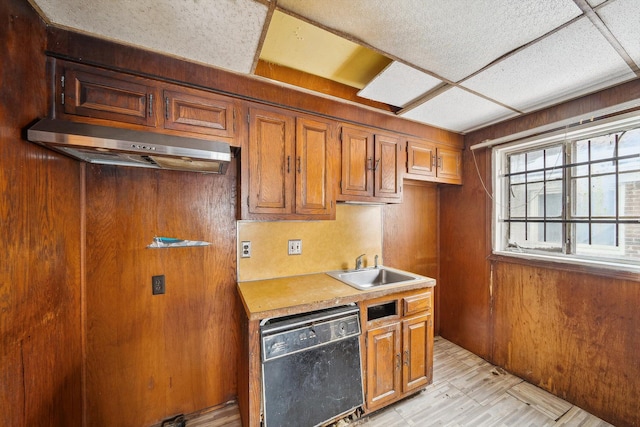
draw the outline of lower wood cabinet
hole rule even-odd
[[[431,291],[423,289],[394,295],[378,299],[365,301],[361,305],[361,318],[365,340],[364,364],[365,398],[366,412],[376,410],[422,389],[432,382],[433,354],[433,329]]]

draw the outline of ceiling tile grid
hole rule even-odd
[[[568,97],[574,97],[632,79],[635,75],[622,58],[587,18],[583,18],[570,25],[531,45],[463,82],[463,86],[497,101],[521,111],[527,112],[550,105]]]
[[[198,62],[210,64],[237,72],[250,73],[268,12],[268,6],[252,0],[229,0],[177,2],[173,1],[140,0],[132,1],[123,0],[101,1],[73,0],[36,0],[39,7],[50,21],[61,26],[73,28],[100,37],[135,45]]]
[[[629,54],[637,66],[640,67],[640,2],[637,0],[616,0],[608,3],[597,10],[597,13],[628,54]]]
[[[443,83],[443,81],[438,79],[407,65],[394,61],[371,81],[365,88],[358,92],[358,96],[377,101],[382,102],[398,107],[403,107],[412,101]]]
[[[401,113],[402,117],[450,130],[458,132],[466,132],[480,126],[513,117],[518,114],[504,107],[462,89],[454,87],[436,96],[428,101],[408,111]]]
[[[535,39],[580,15],[581,11],[572,0],[484,0],[480,1],[456,0],[404,0],[398,1],[340,0],[319,1],[313,0],[279,0],[278,5],[337,31],[349,34],[394,57],[399,58],[451,81],[459,81],[505,54]]]

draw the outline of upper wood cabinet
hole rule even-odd
[[[335,206],[331,184],[332,163],[330,145],[332,140],[333,126],[330,122],[304,116],[296,116],[288,111],[275,108],[251,106],[248,113],[249,131],[247,150],[242,153],[243,168],[242,172],[243,188],[247,196],[242,199],[243,203],[241,217],[245,219],[335,219]]]
[[[342,159],[340,189],[339,199],[347,201],[369,201],[399,203],[402,199],[402,172],[401,168],[404,162],[401,139],[397,136],[387,134],[375,133],[372,129],[344,124],[341,129]]]
[[[234,101],[229,98],[203,91],[185,88],[178,90],[163,90],[164,114],[164,128],[188,132],[192,132],[229,137],[233,137],[235,132],[235,114]]]
[[[240,145],[235,141],[236,133],[236,111],[238,107],[238,100],[204,90],[196,89],[90,66],[62,61],[58,61],[56,69],[56,111],[62,119],[91,122],[112,126],[136,128],[153,132],[189,134],[213,136],[233,145]]]
[[[132,76],[85,67],[75,66],[72,68],[66,67],[60,70],[62,74],[60,79],[61,95],[57,99],[62,107],[63,112],[73,115],[103,119],[119,122],[156,127],[156,115],[153,107],[157,105],[158,90],[144,79]]]
[[[461,159],[462,154],[460,150],[452,148],[439,146],[436,143],[425,140],[415,139],[409,139],[407,142],[407,162],[405,178],[456,184],[462,184],[461,166],[462,168]]]

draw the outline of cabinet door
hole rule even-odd
[[[373,134],[365,129],[343,126],[341,135],[342,143],[342,174],[341,193],[345,195],[349,195],[371,197],[373,194],[373,169],[374,165],[373,150]]]
[[[436,177],[436,148],[434,144],[431,144],[425,141],[409,140],[407,142],[407,177],[412,177],[412,175],[416,175],[420,178],[425,177]]]
[[[400,385],[402,363],[400,342],[401,334],[399,321],[367,331],[366,360],[367,369],[366,382],[366,403],[369,410],[383,405],[398,398],[401,393]]]
[[[432,376],[432,357],[433,327],[431,317],[428,313],[402,321],[403,341],[403,372],[402,387],[404,393],[426,386],[431,382]]]
[[[155,113],[157,100],[156,89],[142,79],[100,70],[85,71],[81,68],[66,68],[64,72],[64,77],[61,83],[63,94],[61,98],[64,113],[82,116],[109,120],[152,127],[156,125]]]
[[[399,138],[386,135],[375,135],[375,161],[373,165],[375,180],[374,196],[377,198],[388,199],[401,199],[401,182],[402,176],[400,167],[404,162],[400,161],[402,143]]]
[[[202,91],[188,90],[186,88],[179,91],[169,90],[164,90],[164,110],[165,116],[164,127],[168,129],[212,135],[230,137],[234,136],[234,105],[231,100],[221,96]]]
[[[292,212],[292,200],[294,193],[294,162],[293,155],[295,131],[294,132],[295,121],[292,116],[271,110],[251,108],[249,115],[249,190],[249,212],[256,213],[286,214]]]
[[[298,117],[296,125],[296,157],[295,161],[296,175],[296,213],[300,214],[321,215],[329,215],[333,209],[331,184],[330,180],[331,170],[329,155],[329,144],[331,136],[331,128],[329,123]]]
[[[462,183],[461,168],[461,152],[458,150],[443,148],[438,148],[437,153],[438,170],[437,174],[439,178],[446,182],[457,183]]]

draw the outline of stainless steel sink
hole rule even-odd
[[[375,267],[356,270],[346,270],[332,271],[325,273],[330,276],[348,285],[360,290],[366,290],[377,287],[381,287],[393,285],[403,285],[415,282],[426,280],[426,277],[412,273],[387,267],[379,266],[381,267]]]

